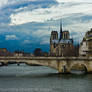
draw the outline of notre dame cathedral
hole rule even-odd
[[[74,54],[74,50],[73,39],[70,38],[70,34],[69,31],[65,30],[64,32],[62,29],[62,23],[60,23],[60,37],[58,36],[58,32],[57,31],[53,31],[51,32],[50,43],[50,55],[53,56],[60,56],[64,57],[67,56],[73,56]]]

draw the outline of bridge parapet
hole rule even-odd
[[[92,57],[0,57],[0,60],[92,60]]]

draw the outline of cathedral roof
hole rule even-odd
[[[54,43],[58,44],[59,40],[55,40],[57,39],[53,40],[52,39],[52,43]]]
[[[61,38],[60,43],[73,43],[73,40],[71,39],[62,39]]]

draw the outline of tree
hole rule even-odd
[[[40,48],[36,48],[34,51],[34,55],[37,56],[42,56],[42,50]]]

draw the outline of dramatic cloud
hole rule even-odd
[[[56,20],[61,18],[61,17],[65,18],[70,16],[70,18],[72,14],[79,14],[79,13],[83,15],[83,14],[86,15],[92,15],[92,11],[91,13],[92,7],[92,3],[79,3],[75,5],[73,2],[74,5],[70,6],[69,6],[66,4],[59,4],[57,7],[56,5],[51,7],[52,8],[44,8],[46,9],[40,8],[36,9],[32,11],[26,11],[20,12],[16,14],[13,14],[9,17],[11,18],[11,22],[10,25],[18,25],[30,22],[44,22],[50,20]]]
[[[92,0],[0,0],[0,45],[1,43],[0,47],[4,47],[8,45],[4,45],[7,44],[9,45],[8,48],[12,48],[15,49],[15,47],[20,48],[18,47],[23,48],[28,51],[29,51],[29,49],[33,51],[36,47],[40,47],[44,49],[49,50],[49,44],[50,34],[52,30],[57,30],[59,33],[60,25],[60,20],[62,17],[63,23],[63,30],[69,30],[71,34],[71,37],[77,42],[81,42],[86,31],[90,30],[90,29],[92,26]],[[16,46],[12,44],[16,42]]]

